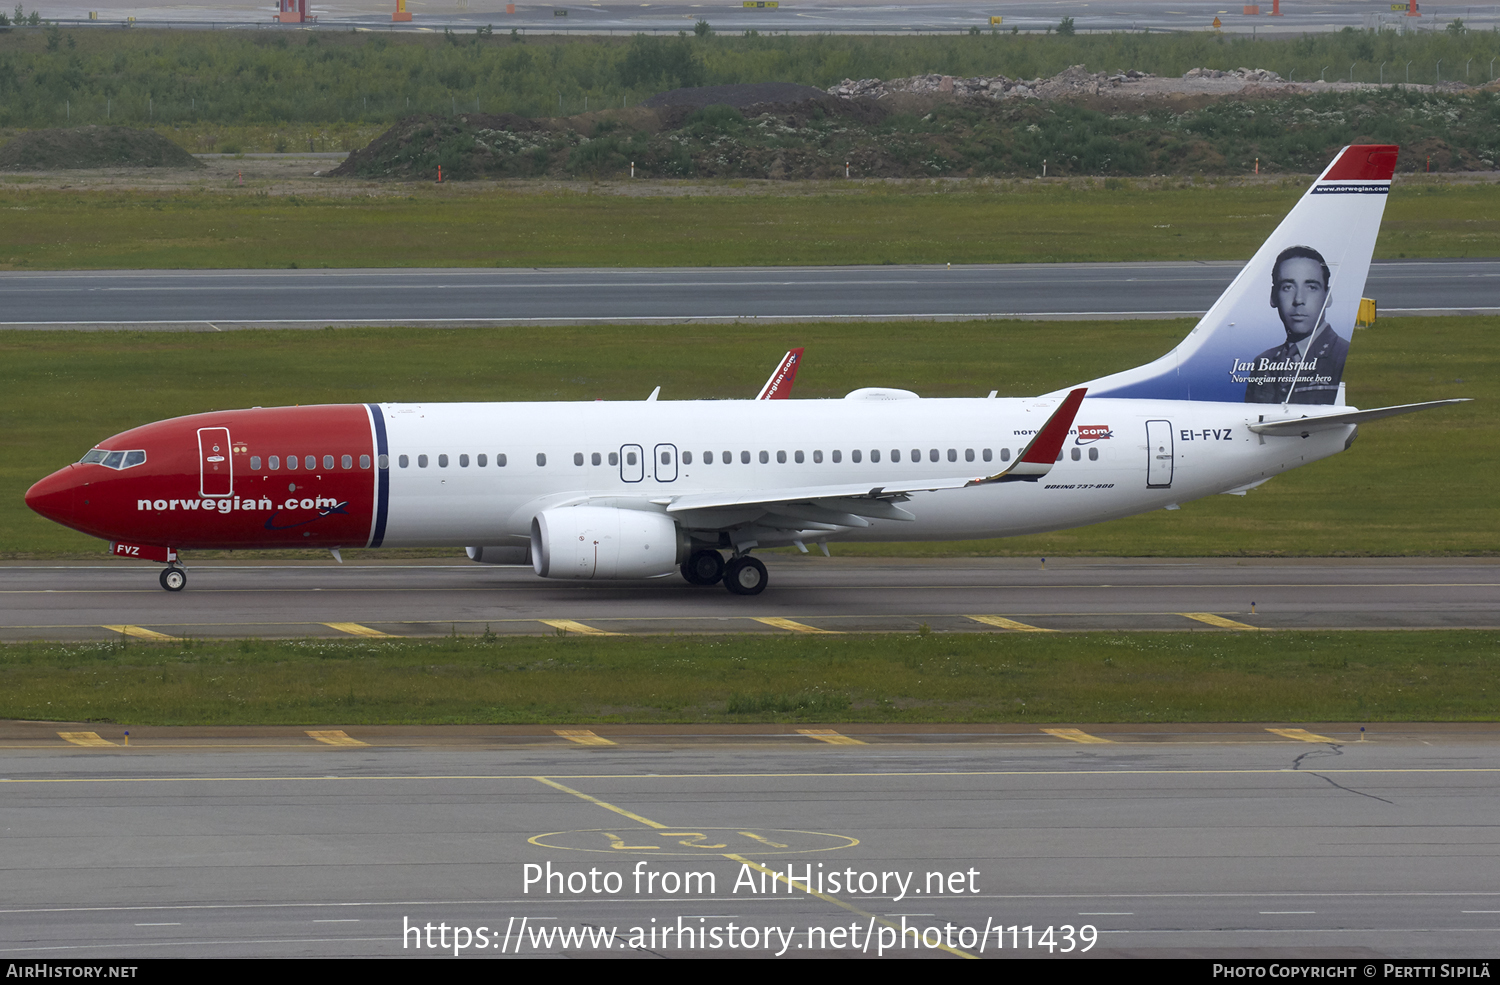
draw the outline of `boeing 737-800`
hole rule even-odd
[[[1242,492],[1280,473],[1349,448],[1359,423],[1456,400],[1359,411],[1344,402],[1343,368],[1398,152],[1393,146],[1350,146],[1338,155],[1182,343],[1147,365],[1032,398],[923,399],[910,391],[867,387],[835,400],[763,399],[784,396],[801,351],[793,352],[754,400],[543,403],[369,404],[260,408],[199,414],[145,425],[114,436],[28,490],[30,508],[70,527],[110,541],[113,554],[165,563],[161,584],[174,592],[186,584],[180,549],[466,547],[476,561],[531,562],[540,577],[606,580],[680,575],[696,585],[718,583],[740,596],[760,593],[768,580],[755,549],[835,542],[991,538],[1092,524],[1223,492]]]

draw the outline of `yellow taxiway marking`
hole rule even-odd
[[[321,743],[336,746],[347,747],[368,746],[368,743],[350,737],[342,730],[313,730],[304,732],[309,737]]]
[[[357,623],[349,622],[327,622],[322,624],[327,627],[338,631],[357,636],[380,638],[392,638],[392,635]]]
[[[618,744],[613,741],[597,735],[589,730],[553,730],[554,734],[581,745],[604,746],[612,746]]]
[[[1111,744],[1112,740],[1092,735],[1075,728],[1050,728],[1041,730],[1042,732],[1060,738],[1084,744]]]
[[[862,745],[867,743],[860,740],[842,734],[834,730],[822,729],[796,729],[797,733],[829,744],[850,745]]]
[[[611,804],[545,777],[539,776],[532,776],[536,781],[589,802],[657,830],[667,829],[668,825],[656,822],[635,813]]]
[[[1220,628],[1227,629],[1259,631],[1260,627],[1247,624],[1216,615],[1212,613],[1200,612],[1186,612],[1175,614],[1203,623]]]
[[[598,629],[573,620],[565,619],[542,619],[537,621],[564,632],[573,632],[581,635],[604,636],[618,636],[627,634],[616,633]]]
[[[1024,632],[1057,632],[1054,630],[1037,627],[1000,616],[988,615],[968,615],[967,618],[990,626]]]
[[[839,632],[815,627],[783,617],[751,617],[757,622],[777,628],[799,633],[820,634],[839,634]]]
[[[1336,743],[1338,740],[1310,732],[1300,728],[1267,728],[1266,731],[1279,735],[1285,738],[1314,743]]]
[[[164,641],[176,641],[180,638],[132,625],[104,625],[102,628],[142,639]]]
[[[58,736],[67,742],[75,745],[95,747],[105,746],[114,747],[119,745],[102,738],[95,732],[87,731],[85,732],[57,732]]]

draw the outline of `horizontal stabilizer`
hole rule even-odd
[[[1250,431],[1261,434],[1280,436],[1305,436],[1315,432],[1464,402],[1468,402],[1472,398],[1449,399],[1343,413],[1255,423],[1248,425]]]

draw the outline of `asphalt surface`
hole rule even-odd
[[[5,833],[0,951],[7,960],[68,959],[98,963],[148,957],[437,956],[462,940],[464,956],[545,955],[643,957],[877,954],[934,957],[1070,956],[1452,958],[1493,955],[1500,940],[1500,895],[1494,882],[1497,731],[1495,726],[1373,726],[1362,742],[1353,725],[1267,731],[1278,726],[1082,728],[1070,734],[881,735],[848,729],[843,736],[795,734],[791,729],[727,736],[599,731],[600,745],[545,730],[499,738],[477,730],[334,730],[144,730],[125,748],[119,729],[54,723],[0,724],[0,822]],[[795,867],[793,879],[823,877],[821,896],[767,877]],[[549,938],[593,928],[594,940]]]
[[[320,327],[336,324],[462,326],[573,323],[915,318],[968,319],[991,317],[1094,318],[1201,316],[1244,266],[1236,261],[936,266],[592,269],[475,269],[0,272],[0,328],[120,328],[211,331],[250,327]],[[1378,299],[1383,314],[1500,312],[1500,260],[1384,261],[1372,266],[1364,295]]]
[[[597,2],[520,3],[508,14],[504,3],[469,0],[410,0],[406,9],[414,15],[410,24],[392,24],[389,0],[328,0],[307,4],[317,23],[306,28],[422,31],[490,26],[502,33],[514,28],[531,33],[676,33],[706,19],[717,32],[867,33],[946,32],[970,29],[1040,31],[1056,28],[1064,16],[1073,18],[1077,31],[1207,30],[1217,17],[1224,33],[1267,34],[1368,28],[1378,25],[1400,30],[1440,29],[1457,16],[1472,29],[1487,29],[1497,21],[1496,7],[1430,0],[1421,4],[1422,17],[1409,19],[1378,0],[1339,0],[1317,3],[1287,2],[1275,18],[1271,2],[1260,5],[1260,15],[1245,15],[1244,6],[1194,0],[1139,0],[1103,4],[1080,0],[987,0],[983,3],[942,0],[895,3],[861,0],[783,0],[776,6],[744,7],[741,2],[704,3],[682,2],[621,3]],[[86,3],[66,1],[49,9],[49,18],[113,27],[133,15],[138,27],[165,25],[226,28],[246,25],[274,29],[266,7],[242,0],[224,4],[166,3],[161,0],[90,0]],[[991,25],[992,15],[1004,18],[1000,25]],[[98,11],[97,21],[89,22],[89,11]]]
[[[755,598],[732,596],[720,587],[692,587],[679,578],[594,584],[539,579],[527,568],[455,563],[190,563],[188,588],[179,594],[159,589],[157,564],[0,565],[0,640],[113,640],[123,633],[140,638],[439,636],[448,634],[661,633],[914,632],[924,625],[937,632],[1002,632],[1104,630],[1386,629],[1500,627],[1500,565],[1484,559],[1429,560],[1400,559],[1273,561],[1052,559],[896,560],[768,555],[769,587]]]

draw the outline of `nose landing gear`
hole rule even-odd
[[[170,592],[177,592],[184,589],[187,579],[185,569],[174,563],[169,565],[160,573],[159,580],[162,588]]]

